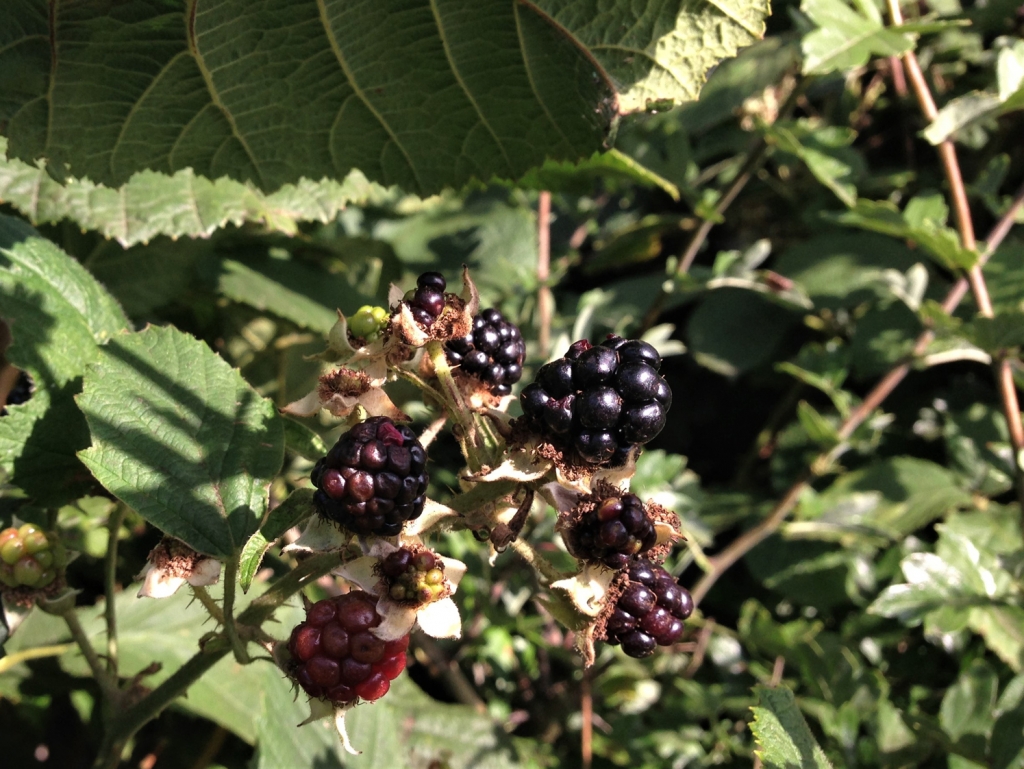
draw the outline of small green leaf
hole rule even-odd
[[[223,559],[239,552],[264,515],[270,481],[281,468],[284,443],[281,420],[271,402],[259,396],[228,364],[201,342],[172,328],[150,327],[140,333],[116,337],[104,349],[99,362],[87,372],[79,406],[85,414],[92,437],[92,447],[78,454],[102,485],[161,530],[180,539],[198,551]]]
[[[303,458],[314,462],[327,454],[329,448],[320,436],[302,423],[290,418],[285,417],[282,421],[286,448]]]
[[[272,510],[263,526],[248,539],[240,555],[239,580],[244,592],[248,591],[267,551],[272,546],[273,542],[294,526],[298,526],[314,512],[312,489],[298,489],[291,493],[282,503]]]
[[[596,153],[592,156],[577,163],[548,161],[536,168],[532,169],[516,183],[518,187],[581,195],[591,194],[596,184],[607,185],[619,181],[644,187],[660,189],[677,202],[680,197],[679,187],[619,150],[613,149],[606,152]]]
[[[994,721],[994,709],[997,701],[998,683],[997,673],[989,663],[977,658],[963,671],[956,682],[945,691],[940,710],[940,722],[943,728],[955,743],[965,734],[988,735],[992,729]]]
[[[793,693],[788,689],[781,687],[772,689],[757,685],[753,690],[758,699],[758,705],[752,708],[754,719],[751,728],[759,747],[757,753],[766,769],[831,769],[831,764],[816,741],[798,707]]]
[[[801,424],[811,440],[825,448],[830,448],[840,443],[841,439],[834,425],[828,421],[825,417],[806,401],[800,401],[797,406],[797,414]]]
[[[865,65],[872,56],[896,56],[913,49],[913,42],[909,36],[893,29],[886,29],[876,11],[868,17],[868,9],[872,7],[870,3],[859,3],[860,14],[841,0],[802,0],[801,9],[818,27],[803,37],[804,62],[802,71],[806,74],[825,74],[836,71],[842,71]]]

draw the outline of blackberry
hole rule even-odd
[[[641,558],[631,561],[628,570],[628,581],[605,625],[606,640],[613,645],[620,645],[628,656],[642,658],[651,655],[657,645],[667,646],[679,640],[683,632],[683,621],[691,615],[694,607],[692,598],[687,590],[679,585],[667,571],[646,559]]]
[[[672,394],[667,382],[658,372],[662,361],[656,350],[646,342],[611,336],[596,347],[585,340],[574,343],[562,358],[544,365],[538,371],[535,381],[522,390],[520,402],[528,422],[561,450],[576,455],[589,464],[620,466],[625,463],[632,449],[653,439],[665,426],[667,411],[671,404]]]
[[[464,337],[449,341],[446,345],[446,352],[449,363],[453,366],[459,366],[462,372],[478,379],[488,386],[491,393],[497,396],[510,395],[513,384],[520,380],[526,348],[519,328],[505,319],[501,312],[495,309],[488,309],[473,317],[472,331]]]
[[[34,384],[31,378],[27,372],[21,371],[14,385],[8,393],[5,400],[5,405],[0,407],[0,417],[7,414],[6,406],[12,406],[19,405],[28,401],[32,396],[34,389]]]
[[[417,288],[406,293],[404,298],[414,319],[418,323],[425,328],[429,328],[440,315],[444,308],[446,299],[444,293],[447,285],[445,278],[438,272],[427,272],[420,275],[417,279]]]
[[[40,589],[50,586],[57,577],[57,569],[64,564],[58,562],[62,559],[45,533],[33,524],[26,523],[19,528],[9,528],[0,532],[0,583],[10,588],[24,587]]]
[[[381,619],[376,610],[376,599],[365,591],[357,590],[344,595],[319,601],[308,608],[305,621],[293,628],[288,645],[292,658],[291,675],[309,695],[336,704],[348,704],[357,698],[367,701],[377,700],[389,691],[390,684],[405,668],[409,636],[386,643],[369,630],[380,624]]]
[[[632,493],[620,496],[613,496],[603,499],[590,510],[582,515],[565,533],[572,553],[585,560],[599,561],[610,568],[617,570],[626,567],[631,557],[650,550],[656,543],[657,537],[653,521],[639,498]]]
[[[406,521],[417,518],[423,510],[428,479],[425,469],[427,454],[410,428],[396,425],[389,417],[372,417],[350,429],[315,466],[311,474],[312,483],[318,489],[314,496],[315,505],[322,516],[357,534],[388,536],[397,535]]]
[[[384,558],[381,564],[381,572],[388,586],[388,596],[397,603],[426,604],[444,597],[445,587],[444,563],[429,550],[413,551],[407,548],[400,548]]]

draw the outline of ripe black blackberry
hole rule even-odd
[[[16,382],[8,393],[6,398],[5,407],[0,408],[0,416],[7,415],[6,406],[12,406],[19,405],[26,402],[32,397],[34,386],[31,378],[27,372],[21,371]]]
[[[661,567],[643,558],[632,560],[628,569],[628,581],[605,625],[605,635],[608,643],[620,646],[629,657],[642,658],[652,655],[657,645],[667,646],[679,640],[684,630],[683,621],[691,615],[694,607],[690,593],[678,584],[672,576]]]
[[[447,285],[444,276],[437,272],[426,272],[417,277],[417,288],[406,293],[404,298],[408,305],[414,320],[426,329],[430,328],[443,311],[445,304],[445,298],[444,293]]]
[[[544,365],[538,371],[535,382],[525,387],[520,396],[522,408],[530,423],[562,451],[574,452],[587,463],[617,466],[625,463],[631,449],[649,442],[663,429],[672,399],[672,393],[665,379],[657,373],[662,361],[654,347],[642,341],[611,336],[596,347],[584,340],[574,343],[562,358]]]
[[[357,698],[373,702],[388,692],[391,683],[405,668],[409,636],[387,643],[369,631],[381,623],[381,619],[376,609],[376,599],[365,591],[357,590],[344,595],[319,601],[307,609],[306,620],[293,629],[288,646],[292,658],[290,674],[309,695],[338,704],[350,703]]]
[[[317,489],[314,499],[320,515],[357,534],[387,536],[397,535],[406,521],[417,518],[422,513],[428,480],[425,451],[410,428],[396,425],[389,417],[372,417],[357,425],[341,436],[335,445],[325,457],[318,461],[311,474],[312,483]]]
[[[487,385],[491,393],[497,396],[504,396],[511,393],[511,386],[520,380],[526,348],[519,328],[505,319],[501,312],[492,308],[481,312],[473,318],[472,331],[464,337],[449,341],[446,345],[446,355],[451,366],[459,366],[461,371],[480,380]]]
[[[656,543],[657,537],[653,521],[647,513],[641,500],[635,494],[607,497],[583,515],[565,534],[574,555],[588,561],[598,561],[615,570],[624,568],[632,557],[650,550]]]

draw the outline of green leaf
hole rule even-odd
[[[789,125],[778,122],[766,128],[766,135],[782,150],[795,156],[805,163],[815,178],[833,192],[840,201],[849,207],[854,207],[857,199],[857,190],[853,181],[863,164],[855,152],[849,148],[856,135],[852,130],[842,131],[833,127],[817,127],[809,121],[799,121]]]
[[[754,720],[750,727],[760,748],[756,751],[766,769],[828,769],[832,766],[817,743],[798,707],[792,691],[782,687],[772,689],[756,685],[754,692],[758,698],[758,705],[752,708]]]
[[[217,288],[225,296],[263,311],[269,311],[302,327],[326,335],[338,320],[337,309],[342,308],[350,315],[360,306],[373,303],[372,299],[356,292],[344,278],[309,267],[292,260],[264,257],[241,262],[230,259],[223,259]]]
[[[325,455],[329,448],[320,436],[312,430],[296,420],[285,417],[282,421],[286,448],[303,458],[314,462]]]
[[[250,180],[265,192],[304,178],[341,178],[357,167],[372,180],[426,194],[475,179],[518,178],[547,159],[579,161],[602,147],[616,112],[643,109],[649,100],[695,99],[708,69],[763,35],[767,0],[720,0],[690,4],[675,0],[600,3],[595,0],[540,0],[510,3],[409,3],[398,0],[353,5],[345,0],[277,0],[256,4],[240,0],[209,2],[162,0],[133,6],[131,14],[92,4],[71,4],[49,18],[46,7],[22,0],[6,5],[0,21],[0,47],[21,76],[0,109],[12,156],[29,161],[45,156],[52,171],[118,187],[143,168],[169,175],[191,166],[199,176]]]
[[[801,9],[818,27],[803,37],[804,62],[802,71],[806,74],[826,74],[831,72],[848,70],[866,64],[872,56],[896,56],[913,49],[913,41],[909,36],[892,29],[886,29],[878,12],[871,3],[858,3],[856,11],[842,0],[802,0]]]
[[[923,249],[940,265],[952,271],[960,268],[969,269],[977,260],[977,253],[963,248],[955,231],[931,220],[912,222],[890,202],[859,199],[851,210],[835,217],[842,224],[915,241]]]
[[[264,524],[247,541],[240,555],[239,580],[244,592],[248,591],[253,579],[261,564],[264,556],[275,540],[282,536],[288,529],[299,525],[313,514],[313,489],[296,489],[282,503],[272,510]]]
[[[969,620],[970,628],[981,635],[990,649],[1016,673],[1024,672],[1024,608],[1012,605],[977,607],[971,610]]]
[[[677,202],[681,196],[677,186],[629,156],[615,149],[606,152],[598,153],[577,163],[548,161],[530,171],[518,181],[516,186],[569,194],[588,195],[592,193],[597,183],[603,186],[613,185],[618,181],[650,188],[660,189]]]
[[[32,398],[25,404],[9,408],[8,415],[0,419],[0,467],[16,476],[14,482],[41,503],[58,505],[85,492],[92,481],[74,453],[88,444],[87,427],[72,398],[81,389],[81,376],[88,364],[98,358],[100,345],[129,324],[115,300],[78,263],[21,220],[0,215],[0,313],[11,328],[13,342],[6,355],[11,363],[29,372],[36,387]]]
[[[956,682],[945,691],[940,710],[940,722],[953,741],[957,741],[965,734],[988,735],[992,730],[998,690],[998,678],[997,673],[990,664],[983,660],[974,660],[961,674]]]
[[[809,437],[824,448],[831,448],[840,443],[841,439],[834,425],[806,401],[800,401],[797,406],[797,415],[800,422]]]
[[[971,331],[971,337],[978,346],[994,355],[1005,355],[1010,352],[1024,347],[1024,312],[1018,310],[1014,311],[1003,311],[991,318],[981,317],[975,318],[967,328]]]
[[[160,235],[176,237],[206,237],[227,224],[259,223],[269,229],[295,235],[300,221],[330,222],[347,205],[383,197],[385,190],[368,182],[362,174],[354,170],[342,182],[301,180],[281,187],[272,194],[265,194],[251,184],[222,178],[212,181],[185,167],[168,174],[145,169],[129,176],[119,188],[96,183],[86,178],[67,177],[61,184],[50,177],[46,169],[9,157],[8,140],[0,135],[0,199],[13,206],[35,223],[55,223],[68,218],[86,230],[96,230],[126,247],[147,242]]]
[[[93,446],[78,454],[101,483],[155,526],[207,555],[224,558],[239,552],[264,515],[270,481],[281,468],[284,443],[281,420],[271,402],[260,397],[227,363],[201,342],[172,328],[150,327],[140,333],[116,337],[104,349],[98,363],[87,372],[83,392],[78,401],[89,425]]]

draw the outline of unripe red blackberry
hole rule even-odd
[[[605,624],[605,635],[608,643],[620,646],[629,657],[642,658],[651,655],[657,645],[668,646],[679,640],[684,630],[683,621],[692,614],[694,604],[689,592],[678,584],[674,578],[661,567],[643,558],[632,560],[628,569],[628,580]]]
[[[60,548],[56,548],[44,532],[33,524],[26,523],[19,528],[10,528],[0,531],[0,583],[9,588],[24,588],[42,589],[51,585],[57,579],[57,570],[63,566],[63,557]]]
[[[463,373],[476,378],[485,384],[494,395],[503,396],[511,393],[512,385],[520,380],[526,348],[519,328],[505,319],[501,312],[492,308],[483,311],[473,318],[472,331],[464,337],[449,341],[446,345],[446,352],[449,363]]]
[[[420,275],[417,280],[417,288],[406,293],[404,298],[409,307],[414,320],[426,329],[433,325],[434,321],[439,317],[445,306],[445,299],[446,279],[438,272],[427,272]]]
[[[305,620],[293,629],[288,646],[292,658],[290,674],[309,695],[339,705],[353,702],[357,698],[372,702],[387,693],[391,683],[405,668],[409,636],[387,643],[369,631],[381,623],[381,619],[376,609],[376,599],[367,592],[356,590],[344,595],[319,601],[308,608]]]
[[[576,520],[563,532],[572,553],[583,560],[600,562],[615,570],[625,568],[632,557],[648,551],[656,544],[657,536],[653,520],[648,514],[641,500],[635,494],[626,494],[619,496],[610,496],[600,501]]]
[[[314,496],[315,505],[322,516],[357,534],[387,536],[397,535],[406,521],[417,518],[423,509],[428,481],[425,451],[410,428],[396,425],[389,417],[371,417],[342,435],[328,454],[317,463],[311,474],[312,483],[318,490]]]
[[[531,425],[560,450],[591,464],[617,466],[625,463],[631,450],[652,440],[664,427],[672,398],[671,390],[663,377],[657,373],[662,360],[652,345],[639,340],[628,340],[612,336],[596,347],[584,340],[573,343],[563,358],[544,365],[538,371],[535,381],[523,389],[520,399],[524,414]]]

